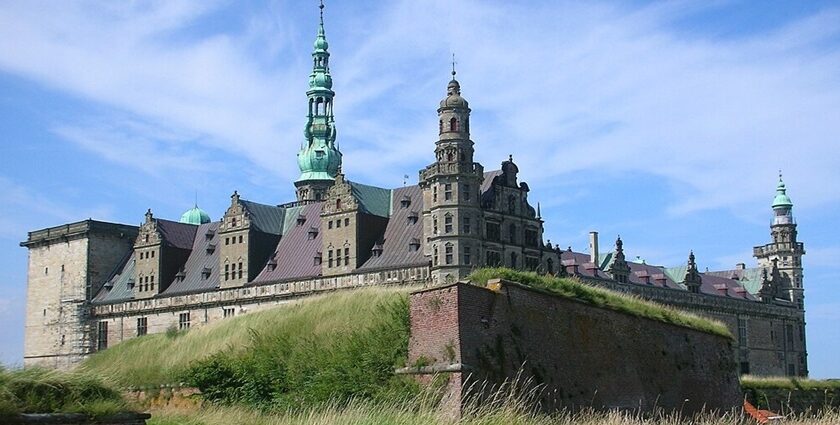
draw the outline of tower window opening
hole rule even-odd
[[[453,263],[453,248],[452,244],[448,243],[445,246],[445,264],[449,265]]]
[[[445,216],[444,222],[445,226],[445,233],[451,233],[453,229],[453,219],[452,215],[447,213]]]
[[[453,117],[453,118],[450,119],[450,130],[451,132],[455,132],[458,131],[458,124],[457,119]]]
[[[335,206],[336,210],[341,210],[341,199],[336,199],[336,201]]]

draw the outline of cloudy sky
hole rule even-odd
[[[542,207],[548,238],[564,247],[586,250],[586,232],[598,229],[606,242],[620,234],[631,257],[639,256],[654,264],[680,265],[693,248],[702,268],[731,268],[740,261],[753,265],[752,247],[769,240],[770,202],[782,168],[808,254],[804,259],[810,369],[814,377],[840,377],[840,366],[832,356],[840,347],[840,294],[836,284],[840,273],[840,184],[840,42],[840,5],[817,1],[594,2],[467,0],[328,1],[326,19],[336,93],[336,120],[346,175],[353,180],[388,187],[402,186],[403,174],[416,183],[417,171],[432,160],[437,121],[435,109],[449,79],[451,53],[457,54],[458,78],[473,110],[472,129],[479,161],[492,170],[511,153]],[[0,1],[0,268],[0,361],[11,365],[21,363],[27,256],[19,244],[30,230],[88,218],[138,224],[149,207],[159,216],[177,219],[195,200],[218,220],[234,189],[256,202],[279,203],[294,199],[295,154],[302,140],[311,49],[317,25],[316,0],[238,1]]]

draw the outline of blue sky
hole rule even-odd
[[[753,266],[752,247],[769,241],[770,205],[779,169],[783,169],[808,254],[804,258],[810,368],[813,377],[840,377],[840,366],[831,355],[840,349],[840,295],[835,285],[840,271],[840,186],[833,183],[840,179],[840,4],[819,1],[595,2],[460,0],[328,1],[325,23],[332,56],[338,135],[349,179],[394,188],[432,160],[437,121],[436,108],[448,82],[451,52],[457,53],[459,80],[473,110],[472,127],[477,159],[491,170],[512,153],[546,220],[546,236],[555,243],[585,251],[587,231],[599,230],[607,242],[620,233],[629,254],[656,264],[680,265],[693,248],[701,268],[730,268],[742,261]],[[142,2],[0,2],[0,186],[3,190],[0,232],[0,362],[21,363],[27,252],[18,246],[29,230],[87,218],[138,224],[149,207],[159,216],[176,219],[197,200],[217,220],[235,189],[251,200],[277,204],[294,198],[295,154],[302,140],[311,49],[317,22],[316,1],[166,1]]]

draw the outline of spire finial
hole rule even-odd
[[[452,53],[452,72],[451,72],[453,79],[455,79],[456,73],[456,64],[455,55],[456,54]]]
[[[322,26],[324,22],[323,19],[323,13],[325,6],[323,0],[320,0],[320,6],[319,4],[320,14],[320,22]]]
[[[782,171],[783,170],[779,169],[779,181],[782,181],[783,173],[782,175]]]

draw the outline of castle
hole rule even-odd
[[[734,270],[700,272],[692,252],[685,266],[668,268],[626,260],[620,237],[610,249],[601,250],[596,232],[591,232],[589,253],[573,252],[545,242],[540,208],[529,202],[529,186],[518,180],[518,167],[509,156],[497,170],[487,171],[474,160],[474,144],[470,137],[470,108],[454,72],[438,108],[439,132],[434,151],[434,161],[419,172],[419,184],[390,190],[348,180],[341,170],[342,157],[337,140],[330,60],[321,7],[321,18],[313,51],[304,139],[297,160],[301,173],[295,183],[297,200],[280,205],[251,202],[234,191],[224,216],[216,222],[196,206],[175,222],[157,217],[149,209],[141,226],[87,220],[30,232],[22,244],[29,252],[24,364],[68,368],[94,352],[135,336],[193,327],[285,303],[290,299],[324,291],[370,285],[437,285],[463,280],[475,267],[498,266],[576,277],[590,284],[632,294],[720,320],[729,327],[736,339],[733,345],[741,374],[808,376],[801,257],[805,253],[792,216],[793,205],[780,178],[772,208],[771,242],[753,249],[759,266],[751,269],[740,263]]]

